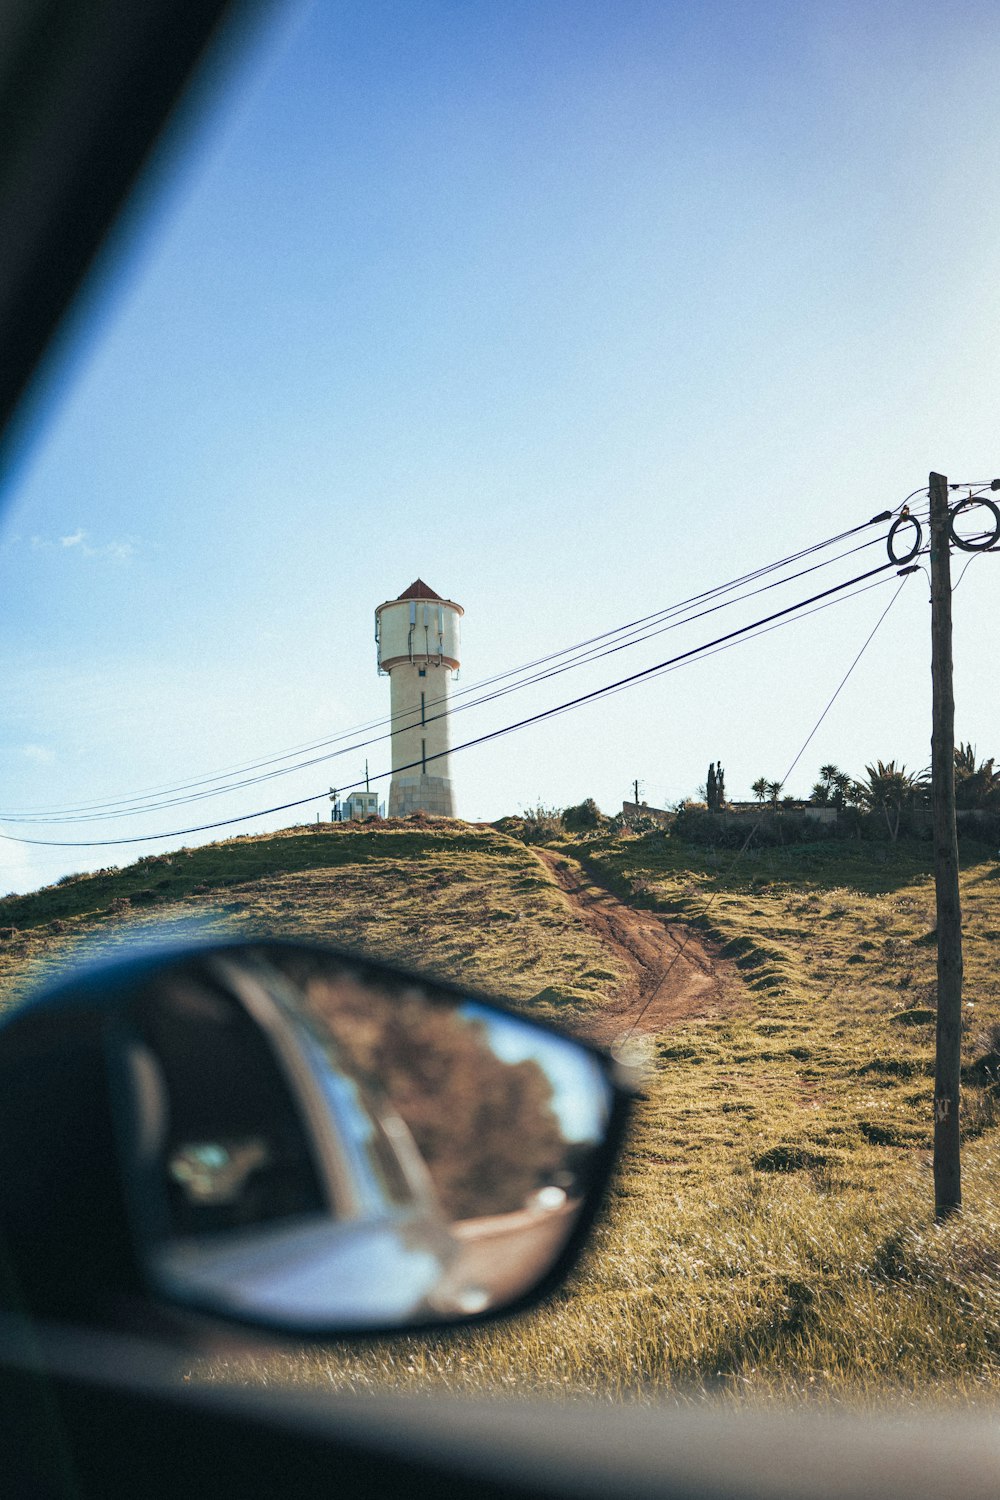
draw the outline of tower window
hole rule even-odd
[[[422,678],[426,676],[426,668],[420,667],[418,670],[418,676]]]
[[[426,773],[426,739],[421,739],[421,750],[422,770],[425,775]]]
[[[425,693],[421,692],[421,721],[422,725],[426,725],[425,704]]]

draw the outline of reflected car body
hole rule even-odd
[[[279,947],[194,951],[164,962],[163,973],[139,996],[123,1042],[125,1105],[120,1110],[122,1151],[129,1157],[133,1213],[149,1249],[148,1268],[162,1291],[187,1303],[293,1330],[318,1325],[367,1328],[419,1322],[485,1305],[479,1290],[452,1275],[460,1247],[441,1213],[429,1171],[402,1117],[345,1069],[334,1041],[296,1009]]]
[[[629,1087],[604,1055],[483,999],[470,1018],[468,991],[305,942],[240,941],[147,947],[142,954],[92,962],[20,1006],[0,1024],[0,1232],[11,1277],[0,1285],[0,1307],[115,1328],[127,1300],[137,1322],[166,1307],[298,1337],[325,1338],[432,1326],[521,1306],[563,1279],[602,1197],[628,1111]],[[462,1221],[443,1211],[442,1162],[460,1173],[474,1163],[481,1114],[466,1120],[460,1107],[476,1064],[448,1055],[450,1073],[418,1065],[427,1060],[426,1024],[456,1028],[489,1058],[500,1093],[492,1104],[498,1135],[486,1165],[528,1163],[528,1181],[538,1168],[530,1116],[507,1108],[502,1084],[537,1064],[501,1059],[488,1047],[485,1016],[527,1055],[547,1051],[588,1096],[579,1111],[601,1127],[592,1141],[559,1142],[583,1165],[581,1196],[545,1213],[525,1209]],[[309,1000],[322,979],[327,999],[345,993],[363,1035],[377,1034],[379,1016],[391,1015],[401,1064],[395,1092],[370,1059],[345,1062],[349,1030],[335,1031]],[[545,1144],[553,1116],[540,1109],[536,1121]],[[515,1145],[507,1158],[498,1142],[506,1132]],[[420,1148],[406,1121],[425,1131]],[[426,1129],[428,1107],[440,1135]]]
[[[292,1327],[322,1320],[365,1327],[424,1320],[462,1305],[461,1293],[448,1278],[459,1248],[440,1212],[428,1174],[405,1123],[397,1114],[375,1105],[354,1081],[325,1067],[317,1049],[312,1058],[302,1049],[328,1110],[322,1119],[327,1188],[331,1212],[299,1215],[214,1236],[194,1235],[170,1239],[153,1253],[152,1264],[163,1285],[188,1299]],[[475,1301],[473,1288],[465,1296]]]

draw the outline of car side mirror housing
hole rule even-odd
[[[456,988],[315,945],[266,941],[185,948],[92,967],[20,1008],[0,1028],[0,1306],[110,1327],[136,1308],[180,1309],[300,1337],[382,1333],[497,1315],[528,1304],[557,1285],[571,1266],[601,1199],[624,1124],[628,1093],[613,1062],[591,1047]]]

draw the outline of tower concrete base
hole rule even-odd
[[[404,817],[414,812],[421,811],[434,815],[454,817],[453,797],[450,779],[444,777],[419,774],[393,777],[390,786],[388,808],[388,817]]]

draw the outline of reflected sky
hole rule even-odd
[[[474,1002],[468,1002],[459,1010],[462,1015],[485,1025],[492,1049],[501,1060],[513,1064],[527,1060],[535,1061],[543,1070],[553,1087],[553,1107],[567,1141],[599,1140],[605,1131],[610,1099],[610,1090],[599,1065],[589,1052],[572,1042],[546,1032],[516,1017],[509,1017]]]

